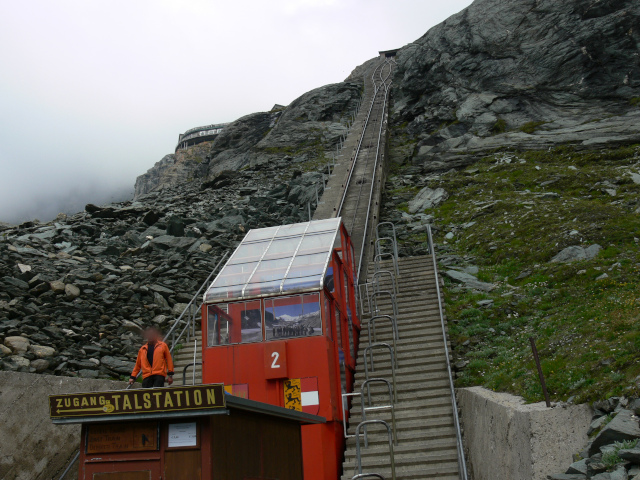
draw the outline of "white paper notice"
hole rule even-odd
[[[197,431],[196,422],[191,423],[187,423],[169,424],[169,432],[168,446],[169,448],[176,447],[180,447],[197,446]]]

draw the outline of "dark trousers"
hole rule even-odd
[[[162,375],[151,375],[143,379],[142,386],[144,388],[153,388],[164,387],[165,377]]]

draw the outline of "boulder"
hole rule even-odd
[[[76,286],[71,284],[67,284],[66,286],[65,284],[65,295],[68,300],[73,300],[79,296],[80,296],[80,289]]]
[[[165,324],[167,321],[168,317],[165,315],[158,315],[152,319],[151,323],[154,324],[161,326]]]
[[[98,370],[81,369],[77,372],[79,377],[84,378],[98,378],[99,374]]]
[[[561,251],[551,259],[551,262],[558,263],[568,263],[581,260],[588,260],[597,256],[602,247],[598,243],[585,248],[578,246],[573,246],[567,247]]]
[[[172,236],[176,237],[180,237],[184,236],[185,230],[185,222],[180,218],[175,216],[171,216],[167,221],[167,225],[166,234]]]
[[[610,473],[610,480],[628,480],[628,476],[626,468],[623,466],[619,466],[617,469]]]
[[[122,319],[122,325],[125,329],[134,333],[140,333],[142,332],[142,328],[137,324],[129,320],[124,319],[123,321]]]
[[[618,454],[622,459],[627,460],[635,464],[640,464],[640,448],[636,448],[632,449],[618,450]]]
[[[22,356],[17,355],[13,355],[8,357],[3,358],[4,370],[15,371],[28,372],[30,365],[30,361]]]
[[[611,474],[608,472],[603,472],[598,474],[591,476],[590,478],[593,480],[611,480]]]
[[[582,459],[570,465],[566,473],[569,474],[576,474],[586,476],[587,472],[587,463],[586,459]]]
[[[589,457],[599,452],[601,447],[617,442],[621,442],[627,440],[633,440],[640,437],[640,428],[638,418],[632,411],[624,409],[619,412],[601,431],[592,442],[589,449]]]
[[[174,249],[183,250],[188,249],[191,245],[197,241],[197,239],[190,237],[176,237],[169,235],[162,235],[162,236],[155,238],[150,242],[162,250]]]
[[[631,401],[628,406],[628,409],[634,411],[634,412],[636,415],[640,415],[640,399],[635,399]]]
[[[29,347],[30,343],[29,339],[21,336],[11,336],[4,339],[4,345],[10,349],[13,353],[18,355],[26,353]]]
[[[188,304],[184,303],[177,303],[173,306],[172,310],[172,314],[177,317],[180,316],[187,307]],[[193,305],[191,309],[192,311],[193,309]]]
[[[430,187],[425,187],[418,192],[418,193],[409,203],[409,212],[413,214],[420,212],[428,208],[432,208],[437,206],[444,202],[448,197],[447,192],[442,188],[431,189]]]
[[[158,222],[160,218],[160,214],[157,212],[153,210],[152,210],[148,212],[143,216],[142,220],[146,225],[151,226]]]
[[[135,365],[135,362],[131,361],[121,358],[110,356],[102,356],[101,361],[102,365],[111,370],[117,373],[125,375],[130,375]]]
[[[48,360],[43,358],[38,358],[40,359],[33,360],[30,365],[31,368],[35,369],[36,373],[41,373],[45,371],[49,368],[50,364]]]
[[[29,345],[29,351],[33,353],[38,359],[42,359],[52,357],[56,352],[55,348],[47,346],[35,345]]]
[[[50,282],[49,286],[52,291],[56,294],[61,294],[65,292],[65,283],[59,280],[55,280],[57,281]]]
[[[596,431],[601,427],[602,427],[606,420],[607,420],[607,416],[606,415],[602,415],[591,422],[589,429],[587,433],[589,435],[593,434]]]
[[[467,288],[488,292],[496,288],[496,285],[489,283],[483,282],[479,280],[474,276],[468,273],[458,271],[454,270],[448,270],[443,273],[443,275],[455,282],[463,284]]]
[[[199,246],[199,250],[203,253],[209,253],[212,249],[213,248],[210,244],[204,243]]]

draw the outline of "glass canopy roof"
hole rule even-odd
[[[340,217],[323,220],[250,230],[207,290],[204,299],[205,303],[236,300],[267,295],[273,295],[321,289],[323,280],[334,245],[339,236]]]

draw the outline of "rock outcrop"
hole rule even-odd
[[[235,171],[247,166],[255,166],[285,159],[293,163],[322,158],[335,147],[341,135],[346,132],[346,120],[355,109],[362,93],[362,87],[356,82],[346,82],[324,86],[306,93],[297,99],[284,109],[247,115],[228,125],[213,142],[204,143],[166,156],[146,173],[136,180],[135,198],[168,185],[173,185],[196,179],[210,179],[224,171]]]
[[[422,37],[399,51],[394,79],[392,122],[412,146],[408,156],[414,164],[424,164],[437,171],[468,163],[484,153],[499,148],[543,149],[554,145],[572,143],[588,147],[640,141],[640,110],[636,104],[640,95],[640,4],[632,0],[575,0],[559,2],[551,0],[476,0],[471,6],[432,29]]]

